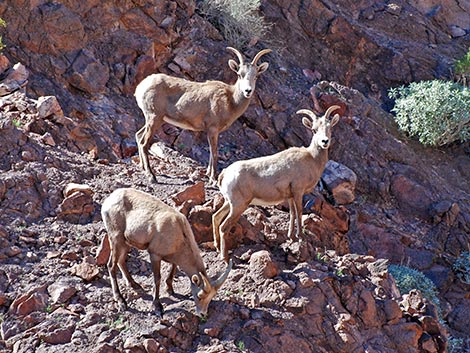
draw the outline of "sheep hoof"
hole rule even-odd
[[[159,302],[154,303],[154,311],[155,315],[156,315],[161,318],[162,316],[163,318],[163,312],[164,312],[162,304]]]

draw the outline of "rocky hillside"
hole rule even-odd
[[[235,267],[210,307],[207,321],[196,317],[187,277],[178,272],[174,297],[161,290],[166,314],[160,319],[152,313],[150,296],[152,284],[148,255],[132,250],[128,266],[147,294],[124,290],[131,308],[122,314],[114,304],[105,264],[106,252],[96,253],[105,232],[99,212],[102,200],[117,187],[130,186],[152,193],[188,215],[211,277],[224,268],[211,245],[211,215],[221,204],[221,196],[203,175],[209,152],[204,134],[191,133],[167,125],[155,136],[166,144],[153,147],[165,159],[151,158],[159,182],[151,186],[138,167],[134,134],[144,121],[132,95],[136,84],[150,72],[163,72],[195,80],[218,79],[233,83],[235,74],[226,65],[231,56],[221,32],[199,12],[195,1],[126,1],[121,3],[88,1],[41,2],[8,0],[0,4],[0,15],[8,24],[2,35],[6,46],[0,59],[0,294],[1,332],[0,350],[19,352],[91,351],[102,352],[225,352],[229,351],[284,352],[296,347],[299,352],[445,352],[449,337],[462,338],[461,350],[469,338],[466,323],[470,318],[469,285],[458,280],[451,265],[470,243],[470,160],[468,143],[435,150],[426,148],[400,134],[385,108],[390,104],[384,95],[388,87],[416,80],[450,76],[452,61],[462,56],[470,44],[470,10],[464,2],[356,2],[328,1],[298,2],[262,1],[261,12],[272,25],[268,39],[254,40],[242,51],[250,58],[262,47],[273,47],[273,53],[262,58],[271,65],[258,81],[256,93],[246,113],[220,137],[220,168],[240,159],[272,153],[290,146],[309,144],[310,136],[294,112],[307,107],[320,113],[332,103],[342,106],[342,119],[336,127],[322,186],[304,198],[304,246],[286,244],[289,214],[285,206],[248,209],[233,231],[231,242]],[[400,293],[387,270],[387,262],[415,267],[433,280],[439,291],[439,309],[416,292]]]

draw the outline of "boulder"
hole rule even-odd
[[[352,203],[355,199],[355,193],[354,193],[357,180],[356,174],[350,169],[344,165],[333,160],[329,160],[326,165],[322,177],[322,179],[328,189],[332,194],[336,204],[340,205]]]

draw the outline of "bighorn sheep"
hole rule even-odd
[[[339,120],[338,113],[330,120],[330,114],[340,106],[330,106],[323,117],[317,118],[312,111],[304,109],[297,111],[297,114],[307,114],[312,120],[303,117],[302,123],[314,133],[309,147],[293,147],[275,154],[243,161],[237,161],[222,171],[218,180],[218,185],[225,201],[223,205],[213,216],[214,245],[220,252],[220,256],[227,261],[228,257],[228,250],[225,244],[225,237],[240,216],[250,204],[257,205],[273,205],[278,204],[287,199],[289,204],[290,212],[290,220],[288,236],[291,241],[296,220],[297,224],[296,239],[300,236],[302,205],[302,198],[304,194],[314,188],[321,176],[328,159],[328,149],[331,137],[331,129]]]
[[[162,74],[152,74],[140,82],[136,88],[135,95],[137,102],[145,117],[145,125],[136,134],[136,138],[141,166],[151,181],[156,181],[155,176],[150,167],[148,157],[148,152],[153,135],[161,126],[165,122],[183,129],[206,132],[210,150],[210,155],[207,173],[211,181],[215,180],[217,172],[218,152],[218,136],[220,132],[224,131],[245,112],[253,95],[258,76],[268,69],[269,63],[256,64],[260,58],[272,50],[264,49],[257,53],[251,63],[245,63],[242,54],[234,48],[227,47],[227,49],[235,53],[239,60],[238,64],[233,59],[228,61],[230,69],[237,73],[238,78],[233,86],[220,81],[195,82]]]
[[[117,267],[119,267],[126,282],[135,289],[141,289],[140,285],[131,277],[126,265],[126,258],[131,246],[141,250],[147,249],[149,253],[155,284],[153,304],[157,313],[162,314],[163,310],[159,297],[161,260],[167,261],[173,265],[166,281],[168,292],[173,293],[172,281],[176,271],[176,265],[191,278],[191,288],[196,306],[196,311],[198,315],[206,316],[209,303],[226,279],[232,267],[231,261],[223,274],[213,282],[208,279],[203,261],[189,223],[184,215],[151,195],[131,188],[122,188],[114,191],[103,202],[101,213],[108,235],[111,251],[107,266],[109,272],[114,298],[119,305],[120,310],[125,310],[126,302],[120,292],[116,277]]]

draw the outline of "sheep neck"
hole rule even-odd
[[[250,102],[251,98],[246,98],[243,94],[241,90],[239,89],[238,82],[232,86],[232,101],[233,107],[236,113],[237,117],[241,115],[247,108]]]
[[[328,160],[328,149],[324,149],[319,146],[312,141],[312,142],[308,148],[307,148],[311,155],[313,159],[318,160],[320,161],[322,165],[326,164]]]

